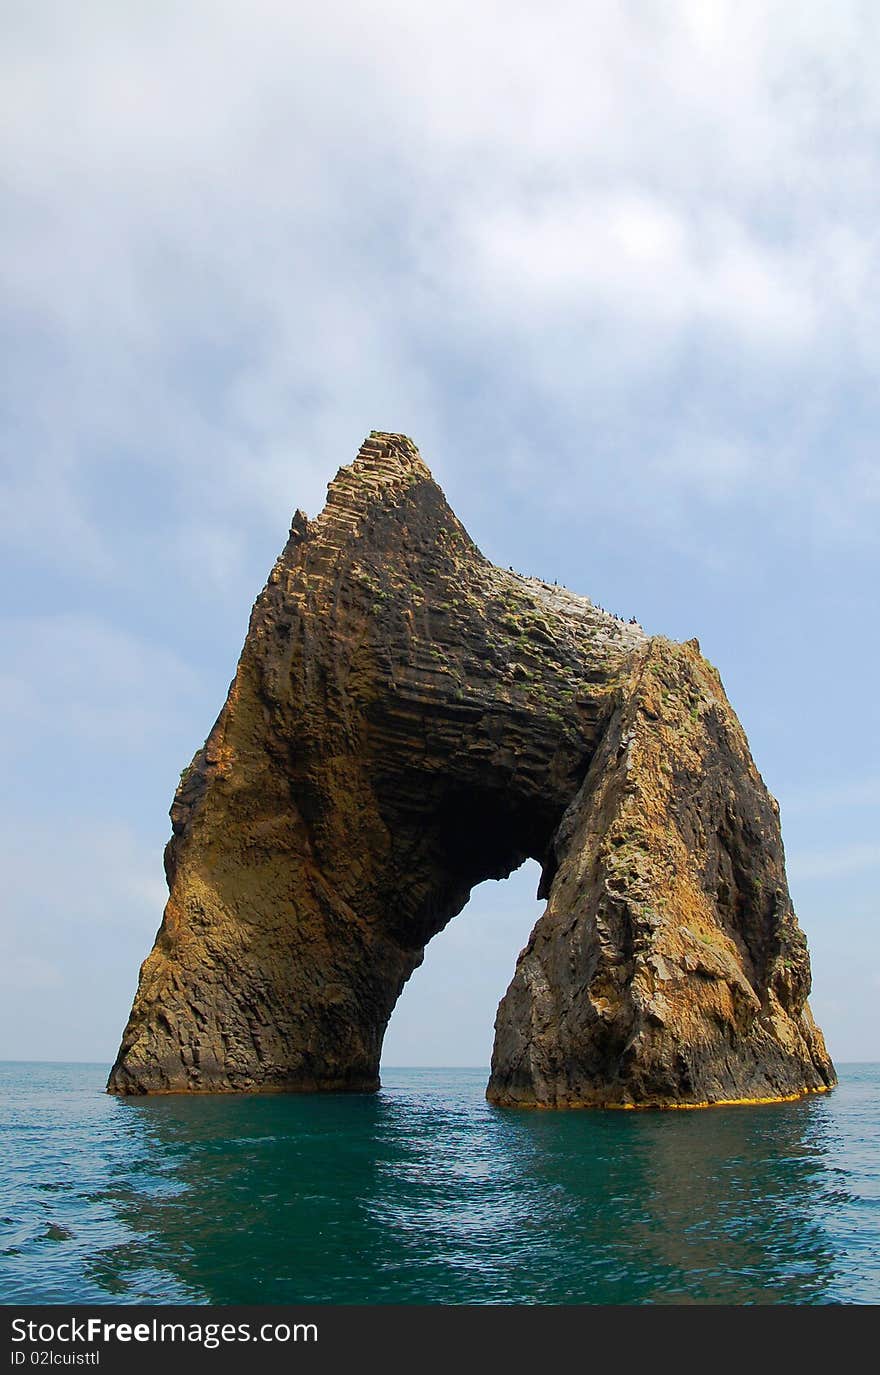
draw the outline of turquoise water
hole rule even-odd
[[[844,1066],[839,1089],[825,1097],[772,1106],[664,1114],[518,1112],[491,1108],[483,1098],[486,1070],[385,1070],[379,1095],[115,1099],[102,1094],[106,1065],[0,1064],[0,1299],[6,1303],[650,1303],[880,1303],[880,1066]]]

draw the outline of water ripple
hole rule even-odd
[[[39,1303],[460,1302],[473,1303],[875,1303],[880,1301],[880,1170],[875,1147],[880,1127],[880,1066],[846,1067],[835,1094],[796,1103],[685,1114],[529,1113],[495,1110],[484,1101],[484,1071],[389,1070],[379,1095],[176,1098],[119,1101],[102,1094],[103,1066],[0,1065],[0,1301]]]

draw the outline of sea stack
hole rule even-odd
[[[120,1093],[376,1090],[383,1035],[398,996],[431,939],[464,907],[475,884],[507,876],[530,856],[543,866],[538,896],[547,900],[499,1008],[488,1098],[500,1106],[691,1107],[722,1102],[778,1100],[832,1087],[835,1072],[808,1007],[811,964],[788,894],[777,804],[765,788],[716,670],[696,644],[653,637],[564,589],[492,565],[474,545],[408,437],[375,431],[330,485],[325,509],[313,522],[296,512],[287,542],[254,606],[235,678],[212,732],[182,774],[171,809],[173,835],[164,854],[169,896],[156,944],[146,961],[108,1089]]]

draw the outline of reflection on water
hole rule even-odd
[[[113,1099],[100,1094],[101,1066],[3,1066],[6,1105],[0,1122],[11,1164],[0,1167],[0,1299],[36,1302],[179,1302],[756,1303],[877,1302],[880,1298],[877,1222],[880,1184],[873,1145],[880,1122],[880,1069],[851,1066],[834,1095],[790,1104],[669,1114],[519,1112],[492,1108],[483,1101],[484,1071],[390,1070],[380,1095]]]

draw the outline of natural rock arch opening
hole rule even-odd
[[[694,642],[675,644],[602,612],[586,598],[488,563],[454,515],[410,439],[377,432],[330,485],[325,509],[314,522],[296,512],[288,541],[257,601],[229,696],[207,740],[184,772],[171,809],[173,834],[165,855],[169,897],[156,945],[147,960],[108,1088],[117,1093],[375,1089],[384,1027],[428,940],[462,909],[475,884],[512,873],[528,856],[540,862],[546,905],[499,1009],[488,1096],[502,1104],[646,1106],[791,1096],[833,1084],[834,1071],[808,1009],[809,959],[788,895],[776,804],[764,787],[717,674]]]
[[[529,859],[505,880],[483,882],[474,889],[463,911],[429,942],[423,962],[406,984],[391,1015],[383,1043],[380,1070],[411,1067],[488,1067],[491,1055],[497,1009],[513,975],[519,953],[524,948],[545,904],[536,897],[541,871],[539,864]]]

